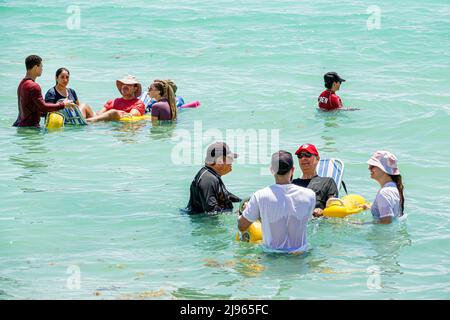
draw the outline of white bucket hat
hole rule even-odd
[[[390,175],[400,175],[400,172],[397,166],[397,159],[394,154],[391,153],[387,151],[376,151],[372,156],[367,162],[370,165],[375,166],[379,168],[384,172]]]

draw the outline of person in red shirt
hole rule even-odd
[[[43,69],[42,58],[36,55],[30,55],[25,60],[26,70],[26,75],[20,83],[17,90],[18,100],[18,109],[19,113],[17,119],[12,126],[19,127],[34,127],[39,128],[41,114],[49,112],[57,111],[66,107],[73,107],[75,106],[72,101],[66,99],[64,102],[54,103],[45,103],[40,86],[35,81],[37,77],[41,76]]]
[[[341,83],[347,81],[342,78],[335,72],[327,72],[324,76],[325,88],[326,86],[327,90],[323,91],[318,98],[318,105],[321,110],[327,111],[341,109],[344,107],[340,97],[334,93],[340,89]]]
[[[108,100],[102,109],[94,117],[87,119],[87,122],[108,121],[117,121],[124,117],[135,116],[143,116],[145,112],[145,105],[139,98],[142,92],[141,84],[138,82],[134,76],[128,76],[123,79],[116,81],[116,86],[123,97]]]

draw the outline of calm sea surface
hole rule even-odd
[[[0,292],[0,299],[169,299],[256,298],[279,299],[450,299],[450,183],[450,89],[450,4],[445,0],[421,1],[282,1],[132,1],[97,2],[82,0],[72,4],[66,1],[0,1]],[[271,145],[294,152],[299,144],[307,142],[317,145],[322,157],[336,157],[345,161],[345,180],[349,190],[372,201],[379,187],[369,176],[366,161],[375,150],[389,150],[397,155],[405,186],[407,221],[387,226],[355,225],[346,220],[314,220],[308,226],[310,253],[300,257],[264,253],[257,245],[235,242],[236,217],[232,215],[190,217],[179,211],[188,203],[190,182],[200,167],[203,150],[216,138],[230,139],[237,134],[257,136],[240,151],[241,157],[224,180],[231,192],[244,197],[274,181],[267,171]],[[70,87],[76,90],[80,100],[99,110],[108,99],[118,96],[114,81],[128,74],[136,75],[146,89],[153,79],[174,78],[185,101],[201,100],[201,108],[182,111],[176,126],[152,128],[151,123],[103,123],[55,132],[10,127],[17,116],[17,86],[24,74],[24,58],[31,53],[44,58],[44,73],[38,80],[44,94],[54,83],[55,69],[64,66],[71,71]],[[339,93],[345,104],[362,110],[325,114],[316,110],[317,97],[323,89],[323,73],[336,70],[346,80]],[[371,221],[369,211],[348,220]]]

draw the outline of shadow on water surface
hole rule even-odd
[[[325,111],[317,110],[315,114],[315,118],[324,122],[324,126],[321,137],[324,141],[324,145],[321,149],[325,152],[336,152],[339,150],[335,146],[336,141],[334,137],[336,136],[334,130],[340,128],[339,121],[342,117],[342,111]]]
[[[48,154],[48,150],[43,143],[45,135],[43,129],[27,128],[17,128],[17,138],[12,141],[24,151],[8,158],[12,164],[24,169],[24,172],[15,179],[20,180],[29,180],[39,174],[43,174],[47,173],[47,169],[53,161],[52,159],[42,159],[42,156]],[[39,192],[39,190],[30,189],[25,187],[24,192]],[[40,155],[41,159],[39,159]]]

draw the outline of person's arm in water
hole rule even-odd
[[[374,201],[378,201],[378,204],[380,213],[380,217],[369,222],[357,223],[354,224],[389,224],[393,222],[393,219],[394,215],[392,209],[385,199],[383,197],[380,197]],[[365,210],[369,209],[371,208],[370,204],[363,204],[361,207]]]
[[[333,179],[329,179],[327,184],[326,187],[326,192],[327,200],[325,204],[325,208],[326,208],[330,199],[336,199],[338,196],[338,190],[335,182]],[[313,215],[314,217],[318,217],[323,216],[323,209],[319,207],[318,209],[317,206],[314,210]],[[316,201],[317,204],[320,201]]]
[[[245,217],[241,215],[238,219],[238,229],[242,232],[248,229],[253,222],[250,221],[245,218]]]
[[[333,179],[330,178],[326,180],[325,181],[322,187],[324,191],[324,198],[318,197],[316,197],[316,205],[312,215],[315,217],[319,217],[323,216],[323,210],[327,207],[328,201],[329,199],[333,199],[338,197],[338,190],[336,184]]]
[[[145,107],[144,103],[140,100],[138,100],[134,105],[130,112],[128,113],[132,116],[141,116],[145,114]]]
[[[107,107],[103,107],[102,109],[97,112],[97,115],[100,115],[106,112],[107,111],[109,110],[105,108]]]
[[[354,221],[349,223],[360,225],[377,224],[388,224],[392,223],[392,218],[390,217],[384,217],[379,219],[366,222],[356,222]]]
[[[132,116],[141,116],[141,114],[138,110],[133,108],[130,112],[129,114]]]
[[[319,217],[323,216],[323,209],[319,208],[315,208],[313,212],[313,216],[315,217]]]
[[[242,232],[248,229],[252,223],[258,219],[260,219],[260,213],[258,204],[254,195],[249,199],[251,200],[244,204],[244,209],[242,215],[239,216],[238,221],[238,229]]]
[[[345,104],[343,104],[341,99],[339,97],[340,105],[341,105],[340,110],[347,111],[355,111],[360,110],[359,108],[347,107],[343,105]]]
[[[229,200],[232,202],[241,202],[242,200],[241,198],[235,195],[229,191],[227,190]]]
[[[60,110],[66,107],[72,107],[74,106],[73,102],[67,100],[63,102],[57,103],[47,103],[44,99],[40,88],[37,84],[33,86],[32,86],[30,90],[30,93],[32,101],[34,101],[36,106],[41,113],[51,112]]]
[[[331,101],[333,105],[337,105],[339,110],[348,111],[352,111],[361,110],[358,108],[354,108],[345,106],[342,101],[340,97],[335,94],[334,93],[331,97]]]
[[[374,220],[374,223],[377,224],[388,224],[392,223],[392,217],[388,216],[386,217],[384,217],[377,220]]]

